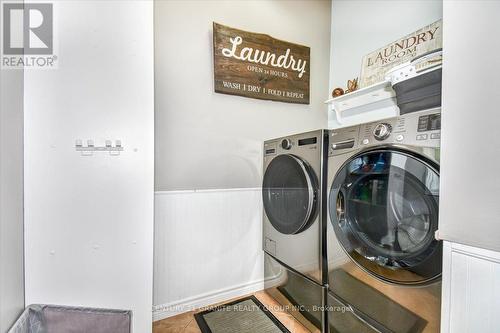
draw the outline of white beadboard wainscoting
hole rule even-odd
[[[444,241],[443,273],[443,288],[441,332],[446,333],[478,332],[487,333],[499,332],[500,324],[500,253],[492,251]]]
[[[160,320],[177,314],[263,289],[264,274],[263,270],[262,231],[262,204],[260,188],[243,188],[237,189],[170,191],[160,191],[155,193],[155,243],[154,266],[154,320]]]

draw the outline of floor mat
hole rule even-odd
[[[290,331],[280,322],[274,316],[255,296],[250,296],[233,302],[222,305],[212,309],[195,314],[195,318],[198,325],[203,333],[232,333],[236,332],[243,333],[290,333]]]

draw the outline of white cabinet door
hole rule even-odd
[[[441,332],[446,333],[476,332],[491,333],[500,332],[500,253],[454,243],[444,242],[443,278],[442,295],[442,315]]]

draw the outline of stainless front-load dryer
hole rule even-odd
[[[324,130],[319,130],[264,142],[264,172],[262,190],[262,194],[264,210],[263,223],[263,241],[264,251],[297,272],[320,284],[326,283],[326,270],[324,271],[323,255],[325,251],[325,246],[323,229],[326,224],[326,189],[326,169],[324,164],[326,147],[324,141],[327,134]]]
[[[438,332],[440,323],[440,280],[442,265],[442,243],[434,238],[438,227],[439,192],[440,110],[434,109],[410,114],[381,121],[331,131],[328,155],[328,217],[327,230],[329,326],[332,332]]]
[[[323,330],[326,317],[322,309],[325,304],[327,275],[325,258],[326,252],[326,168],[325,164],[328,134],[324,129],[271,140],[264,142],[264,160],[262,194],[264,210],[263,219],[263,247],[266,254],[265,272],[266,278],[265,286],[268,293],[285,306],[298,310],[290,312],[297,314],[296,318],[310,328],[310,323],[319,330]]]

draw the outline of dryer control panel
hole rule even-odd
[[[264,142],[264,157],[266,158],[281,154],[295,154],[301,156],[305,153],[311,152],[315,154],[320,153],[323,142],[324,130],[317,130],[319,131],[314,131],[271,140]]]

